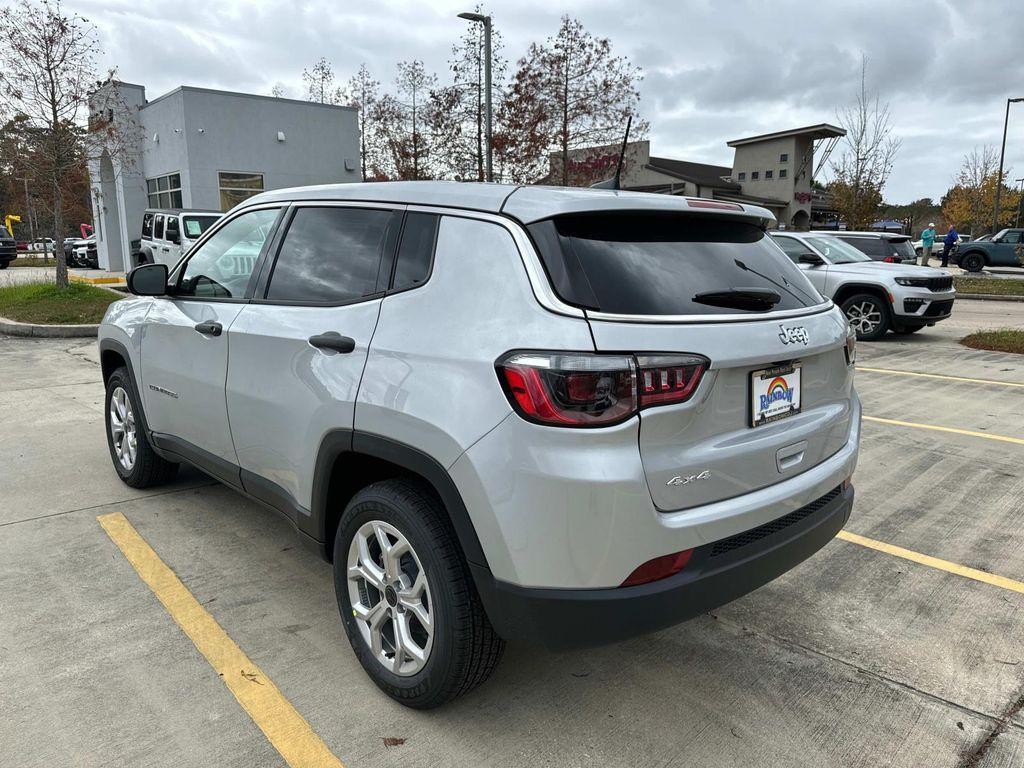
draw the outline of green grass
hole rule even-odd
[[[55,260],[51,258],[45,260],[41,257],[22,257],[20,256],[13,261],[9,263],[9,267],[41,267],[46,266],[51,267],[55,267]]]
[[[954,277],[954,286],[957,291],[963,293],[976,294],[1024,296],[1024,280],[958,277]]]
[[[0,287],[0,317],[22,322],[41,324],[95,324],[100,322],[109,304],[119,299],[118,295],[110,291],[85,284],[73,283],[67,289],[61,289],[52,284],[31,284]]]
[[[961,343],[971,348],[984,350],[1024,354],[1024,330],[1014,329],[995,330],[978,332],[961,339]]]

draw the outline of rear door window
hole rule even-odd
[[[883,258],[889,254],[883,241],[879,238],[850,237],[839,235],[838,238],[846,242],[872,257]]]
[[[153,239],[162,240],[164,236],[164,216],[159,214],[155,216],[153,231]]]
[[[408,213],[403,228],[392,285],[392,289],[396,291],[414,287],[426,281],[430,272],[439,219],[438,215],[421,213]]]
[[[556,292],[568,303],[608,313],[638,315],[701,315],[753,313],[766,311],[707,304],[709,295],[751,289],[778,293],[779,301],[771,308],[776,311],[810,307],[824,301],[800,270],[783,255],[760,226],[719,216],[602,212],[558,217],[533,224],[529,227]]]
[[[142,233],[142,239],[152,239],[153,229],[154,214],[150,213],[146,213],[143,218]]]
[[[335,207],[302,207],[297,209],[287,231],[271,275],[266,296],[268,300],[325,304],[338,304],[359,300],[378,293],[378,275],[383,255],[393,232],[398,233],[394,221],[401,216],[388,210]]]

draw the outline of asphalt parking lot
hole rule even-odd
[[[285,521],[192,470],[182,471],[172,487],[140,492],[123,486],[110,467],[103,431],[103,393],[94,342],[0,339],[0,714],[0,766],[286,766],[279,748],[319,742],[321,762],[291,765],[402,766],[1024,766],[1024,358],[963,348],[955,341],[975,329],[1024,326],[1024,303],[960,301],[951,320],[917,334],[859,346],[858,385],[866,419],[850,533],[774,583],[685,625],[610,647],[556,656],[510,645],[498,671],[486,685],[445,709],[425,713],[406,710],[378,692],[351,654],[338,617],[329,566],[299,546]],[[165,608],[100,522],[120,513],[195,598],[198,606]],[[211,617],[242,654],[222,658],[229,683],[178,625],[189,613]],[[268,738],[257,724],[291,721],[273,702],[285,701],[309,726]],[[257,698],[237,699],[229,685],[252,685]],[[173,576],[159,589],[174,591]],[[281,699],[258,698],[276,690]]]

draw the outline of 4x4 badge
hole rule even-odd
[[[685,485],[695,481],[709,479],[711,475],[709,470],[704,470],[698,474],[687,476],[674,476],[665,484],[669,486],[676,486]]]
[[[788,328],[780,324],[780,330],[779,337],[783,344],[801,343],[805,345],[809,343],[809,335],[805,327],[799,326]]]

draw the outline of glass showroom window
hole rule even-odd
[[[262,173],[236,172],[218,172],[221,207],[222,211],[227,211],[240,202],[259,193],[264,191],[264,182]]]
[[[183,208],[181,184],[181,178],[179,173],[174,173],[147,180],[148,208]]]

